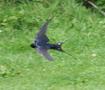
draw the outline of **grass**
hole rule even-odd
[[[58,0],[52,0],[54,1],[46,3],[47,2],[39,3],[33,2],[27,3],[17,4],[19,5],[13,4],[7,4],[3,2],[0,5],[0,61],[0,90],[104,90],[105,88],[105,34],[104,36],[105,30],[105,21],[104,17],[100,16],[98,13],[92,12],[79,5],[73,0],[66,0],[62,1]],[[63,49],[68,53],[72,54],[72,56],[66,55],[66,54],[55,51],[50,51],[51,55],[54,57],[54,61],[50,62],[46,60],[37,53],[35,49],[34,51],[30,46],[41,24],[51,15],[55,17],[49,25],[48,30],[48,35],[51,40],[52,43],[60,41],[66,41],[63,45]],[[76,59],[72,58],[75,57]]]

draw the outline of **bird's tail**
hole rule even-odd
[[[63,50],[62,52],[66,54],[67,55],[72,56],[72,59],[73,57],[76,61],[78,59],[72,55],[73,54],[67,53],[67,52]]]
[[[58,43],[57,43],[61,49],[60,51],[66,54],[67,55],[71,56],[76,60],[78,59],[72,55],[73,54],[68,53],[62,49],[62,44],[65,42],[60,42]]]
[[[65,42],[58,42],[56,45],[58,46],[58,50],[61,51],[63,51],[62,46],[62,44]]]

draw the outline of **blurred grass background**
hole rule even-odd
[[[36,0],[1,0],[0,3],[0,90],[105,90],[105,17],[101,16],[98,12],[90,11],[92,10],[87,9],[81,5],[81,0],[78,4],[76,0]],[[52,56],[56,59],[52,62],[47,61],[42,57],[34,50],[29,46],[33,41],[36,33],[38,32],[39,28],[45,21],[50,15],[55,17],[49,25],[48,30],[48,35],[51,40],[50,42],[53,43],[60,41],[66,41],[63,45],[63,49],[68,53],[72,54],[72,56],[69,56],[63,53],[51,50],[50,52]],[[78,58],[74,59],[73,57]]]

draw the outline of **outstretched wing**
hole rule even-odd
[[[46,37],[46,33],[48,26],[49,22],[51,19],[47,20],[40,28],[39,32],[37,34],[36,40],[40,42],[48,42],[49,40],[47,36]]]
[[[37,51],[41,54],[47,59],[49,60],[53,60],[53,59],[48,52],[48,50],[44,48],[37,48]]]

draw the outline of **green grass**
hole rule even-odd
[[[48,3],[46,7],[46,2],[40,3],[32,2],[25,4],[24,3],[16,5],[17,4],[7,4],[3,2],[0,5],[0,90],[105,90],[105,34],[105,18],[98,14],[99,13],[92,12],[77,4],[76,4],[74,0],[63,0],[65,1],[57,0],[53,0],[53,1]],[[56,43],[58,41],[65,41],[64,45],[63,43],[63,49],[68,53],[73,55],[71,56],[67,55],[63,53],[51,50],[50,52],[53,57],[54,57],[54,61],[52,62],[47,61],[47,60],[42,57],[33,49],[30,46],[41,24],[51,15],[55,17],[54,18],[49,25],[48,30],[48,35],[51,40],[50,42],[52,43]],[[72,58],[75,57],[76,59]]]

